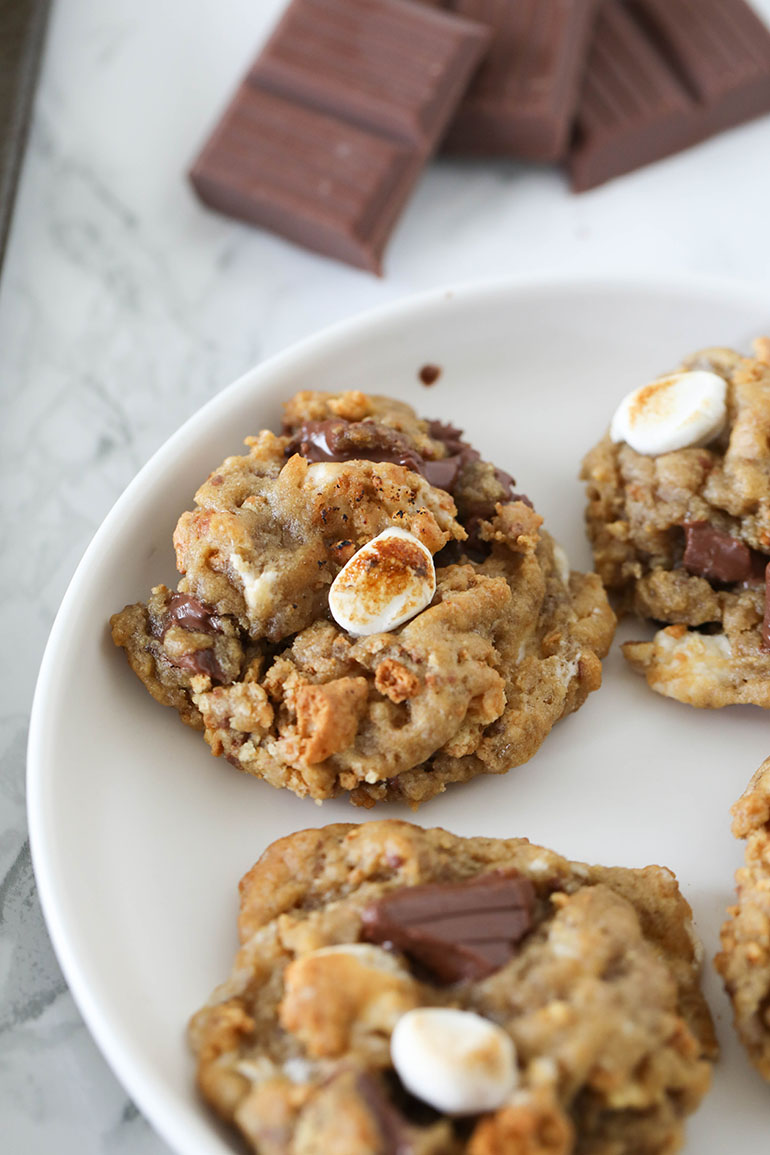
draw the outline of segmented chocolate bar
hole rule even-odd
[[[446,151],[470,155],[502,155],[543,161],[561,158],[566,152],[599,0],[451,0],[451,9],[490,27],[493,42],[459,109],[443,146]]]
[[[401,0],[293,0],[192,169],[191,180],[200,198],[212,208],[272,230],[308,248],[377,272],[388,236],[427,159],[435,149],[490,39],[488,29],[461,18]]]
[[[412,3],[389,0],[294,0],[249,73],[252,83],[367,129],[431,150],[443,132],[479,59],[478,40],[465,22],[424,11]]]
[[[579,192],[698,143],[719,131],[770,111],[770,32],[743,0],[607,0],[598,20],[591,49],[570,161],[572,185]]]

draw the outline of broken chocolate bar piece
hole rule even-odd
[[[425,968],[437,982],[446,983],[484,978],[506,964],[513,955],[517,944],[532,928],[535,900],[534,888],[528,878],[512,873],[493,872],[464,882],[415,886],[392,891],[362,912],[363,936],[367,941],[391,945]]]
[[[380,253],[421,167],[411,149],[247,84],[243,84],[192,170],[191,181],[203,202],[228,215],[270,229],[306,247],[355,265],[379,271]]]
[[[749,5],[742,0],[628,0],[632,11],[671,62],[681,78],[704,108],[705,116],[704,130],[715,133],[770,110],[770,32]]]
[[[684,523],[686,545],[683,557],[684,568],[690,573],[704,577],[708,580],[729,583],[745,581],[752,577],[753,572],[751,551],[744,542],[716,529],[705,521]]]
[[[406,200],[440,138],[488,44],[491,34],[480,24],[402,0],[294,0],[192,168],[191,181],[200,198],[212,208],[276,232],[313,250],[379,273],[384,246]]]
[[[493,36],[491,47],[471,84],[442,146],[444,151],[465,155],[488,156],[500,155],[540,161],[559,160],[566,152],[588,53],[590,38],[598,8],[598,0],[449,0],[452,10],[489,26]]]
[[[400,0],[294,0],[250,71],[249,78],[255,85],[362,127],[431,151],[445,129],[479,60],[478,36],[463,22],[422,11]]]
[[[742,0],[606,0],[596,24],[581,98],[570,159],[572,187],[581,192],[704,140],[713,134],[770,110],[770,32]]]

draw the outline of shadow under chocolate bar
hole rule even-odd
[[[744,0],[607,0],[596,24],[569,162],[572,186],[577,191],[584,191],[647,164],[683,150],[723,130],[770,111],[770,32]]]
[[[293,0],[191,170],[191,181],[200,198],[212,208],[276,232],[312,250],[379,273],[386,241],[429,156],[434,152],[486,48],[491,34],[482,25],[404,0]]]

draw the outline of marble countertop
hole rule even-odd
[[[167,1151],[113,1078],[77,1012],[50,946],[35,889],[26,832],[24,779],[27,720],[40,658],[61,596],[92,533],[137,469],[183,420],[250,365],[337,319],[428,287],[517,273],[722,275],[770,287],[770,117],[587,195],[573,197],[559,172],[509,164],[435,162],[426,173],[392,240],[383,279],[351,270],[206,212],[191,195],[183,173],[230,90],[278,13],[284,0],[229,0],[226,20],[216,0],[55,0],[32,129],[0,291],[1,495],[3,522],[1,633],[5,658],[0,717],[0,1129],[4,1153],[159,1155]],[[770,21],[770,0],[755,3]]]

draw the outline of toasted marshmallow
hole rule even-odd
[[[452,1115],[465,1115],[497,1109],[506,1101],[518,1083],[515,1047],[509,1035],[498,1025],[472,1012],[440,1007],[421,1007],[405,1013],[398,1021],[391,1036],[391,1057],[396,1071],[405,1087],[415,1096],[442,1112]]]
[[[624,441],[638,453],[653,456],[688,447],[704,446],[720,434],[726,421],[726,381],[717,374],[703,370],[671,374],[643,386],[624,397],[614,415],[609,429],[612,442]]]
[[[430,604],[436,589],[435,569],[431,553],[414,535],[396,526],[385,530],[357,551],[339,573],[330,587],[329,608],[336,622],[349,633],[360,636],[389,631],[404,623]]]

